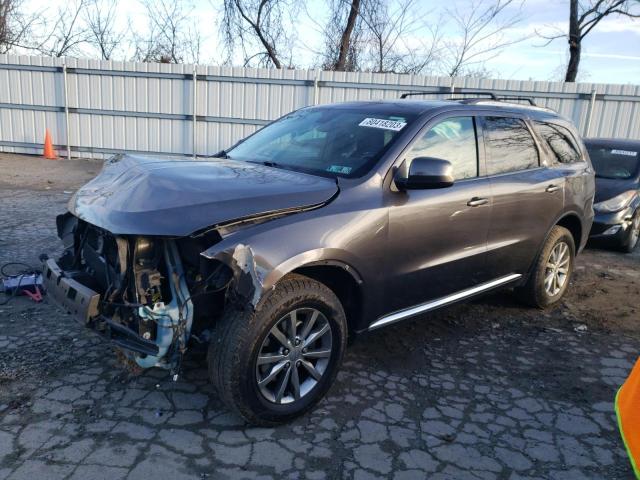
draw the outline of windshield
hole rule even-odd
[[[639,159],[640,155],[637,151],[625,149],[607,148],[599,146],[588,146],[588,152],[596,173],[596,177],[615,179],[628,179],[635,175],[639,166]]]
[[[410,122],[414,120],[415,115],[380,113],[371,108],[359,110],[352,108],[341,108],[331,107],[306,109],[294,112],[267,126],[227,152],[229,158],[258,163],[332,177],[338,176],[355,177],[365,174],[381,157]]]

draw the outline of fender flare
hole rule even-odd
[[[529,278],[535,265],[550,234],[552,229],[563,219],[569,216],[575,216],[580,221],[581,227],[584,232],[584,227],[583,222],[580,215],[577,211],[573,210],[566,210],[559,215],[548,229],[544,236],[543,240],[539,246],[533,261],[527,270],[526,274],[522,282],[523,284]],[[579,248],[579,244],[575,246],[576,250],[576,254]]]
[[[274,289],[277,283],[286,275],[300,268],[325,265],[339,267],[351,275],[357,284],[361,285],[364,281],[362,275],[352,266],[351,262],[338,258],[350,255],[342,250],[327,248],[319,248],[299,253],[276,264],[271,264],[268,259],[270,255],[264,255],[249,242],[245,243],[239,242],[223,246],[219,244],[200,254],[206,259],[219,261],[228,267],[232,273],[231,286],[231,297],[236,305],[242,307],[249,306],[254,310],[266,294]]]

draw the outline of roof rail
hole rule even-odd
[[[457,92],[451,92],[454,94],[466,95],[470,94],[473,95],[485,95],[494,100],[498,100],[497,96],[493,92],[487,91],[461,91]],[[427,95],[436,95],[446,93],[447,92],[406,92],[400,95],[400,99],[404,99],[410,96]]]
[[[532,106],[536,106],[538,105],[534,102],[533,98],[524,96],[500,96],[497,98],[501,101],[506,100],[519,100],[526,101]]]
[[[513,95],[500,95],[490,91],[483,91],[465,90],[461,89],[450,93],[452,96],[448,97],[447,100],[452,100],[467,104],[479,103],[487,100],[500,102],[503,101],[507,102],[515,100],[526,101],[530,106],[538,107],[532,97]],[[447,92],[404,92],[399,98],[404,99],[410,96],[427,95],[437,95]],[[458,98],[454,98],[453,95],[474,95],[477,97]],[[488,98],[477,98],[480,96],[484,96]]]
[[[451,91],[451,95],[475,95],[480,96],[484,95],[495,101],[499,100],[498,96],[493,92],[489,91],[485,91],[463,90],[463,89],[452,92]],[[448,100],[465,100],[461,98],[457,98],[449,97]],[[482,99],[477,99],[480,100]]]

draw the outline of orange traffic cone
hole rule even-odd
[[[633,471],[635,472],[636,478],[640,479],[640,357],[636,363],[629,376],[618,392],[615,399],[615,411],[617,416],[620,432],[630,458]]]
[[[46,129],[44,145],[44,148],[43,157],[47,159],[56,159],[58,158],[53,146],[49,129]]]

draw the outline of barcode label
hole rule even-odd
[[[373,118],[366,118],[361,122],[360,122],[359,126],[377,128],[395,131],[399,131],[408,124],[404,122]]]

